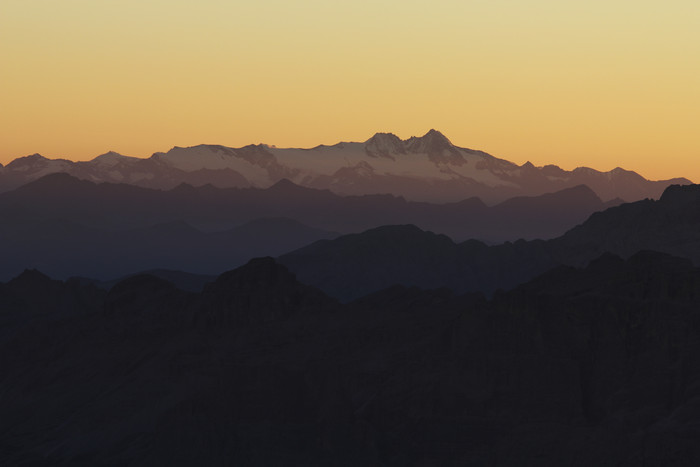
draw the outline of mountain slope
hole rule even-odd
[[[318,287],[341,300],[350,300],[395,284],[427,288],[446,287],[458,292],[477,291],[490,294],[499,289],[509,289],[534,277],[557,265],[584,266],[604,253],[613,253],[625,258],[643,250],[659,251],[688,259],[700,265],[700,189],[698,185],[668,187],[659,201],[648,200],[624,204],[597,213],[562,236],[548,241],[521,241],[490,246],[473,240],[460,243],[421,230],[414,226],[398,226],[384,227],[313,244],[282,256],[278,259],[299,276],[302,281]],[[517,208],[521,200],[516,200],[513,207]]]
[[[616,202],[603,203],[589,188],[582,186],[534,197],[522,197],[489,207],[475,197],[454,203],[440,204],[412,202],[389,195],[339,196],[330,191],[302,187],[284,178],[268,188],[219,189],[210,185],[198,187],[182,184],[169,191],[154,190],[123,184],[95,183],[77,179],[67,174],[57,173],[47,176],[7,193],[0,194],[0,219],[9,227],[14,223],[62,219],[92,227],[114,229],[137,228],[180,220],[207,231],[228,229],[259,218],[288,218],[329,231],[344,233],[356,232],[387,224],[414,224],[422,228],[446,234],[458,240],[475,238],[491,242],[510,240],[555,237],[584,220],[591,214]]]
[[[277,255],[321,239],[333,238],[337,234],[306,226],[290,219],[260,219],[226,231],[203,232],[184,222],[163,223],[147,227],[117,230],[87,227],[71,221],[51,220],[4,225],[0,232],[0,250],[3,260],[0,264],[0,278],[9,278],[26,268],[36,268],[58,278],[77,276],[92,278],[92,282],[131,275],[138,271],[161,269],[206,275],[217,274],[244,263],[253,257],[264,255]],[[186,284],[191,283],[188,289],[200,290],[206,278],[183,274],[176,278],[161,271],[158,275]],[[106,288],[113,284],[96,284]]]
[[[412,225],[378,227],[358,234],[342,236],[336,239],[316,242],[308,246],[281,256],[278,260],[296,274],[302,282],[316,286],[328,294],[343,301],[349,301],[396,284],[426,288],[446,287],[458,293],[475,292],[491,293],[498,288],[510,288],[547,270],[557,264],[543,241],[507,243],[495,246],[488,246],[481,242],[472,240],[457,244],[446,236],[424,231]]]

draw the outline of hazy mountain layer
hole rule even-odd
[[[206,231],[228,229],[261,217],[281,217],[292,218],[311,226],[342,233],[357,232],[382,225],[410,223],[459,239],[476,238],[491,242],[508,240],[555,237],[583,221],[593,213],[620,201],[604,203],[587,187],[580,186],[536,197],[520,197],[489,207],[475,197],[455,203],[439,204],[410,202],[390,195],[340,196],[329,191],[301,187],[287,180],[283,180],[269,188],[220,189],[211,186],[197,187],[182,185],[168,191],[153,190],[124,184],[95,183],[80,180],[65,174],[51,174],[8,193],[0,194],[0,219],[7,223],[62,219],[96,228],[123,229],[149,226],[159,223],[183,221]]]
[[[455,146],[438,131],[430,130],[426,135],[402,140],[391,133],[378,133],[364,142],[346,142],[309,149],[283,149],[261,144],[235,148],[213,145],[202,145],[186,148],[176,147],[165,153],[157,153],[146,159],[123,156],[112,152],[97,157],[91,161],[75,162],[63,159],[49,160],[37,154],[17,159],[0,168],[0,191],[7,191],[50,173],[61,172],[83,179],[98,182],[127,183],[149,188],[170,189],[182,183],[198,186],[208,184],[221,187],[269,187],[285,178],[303,186],[330,190],[341,195],[392,194],[416,201],[451,202],[477,196],[489,205],[516,196],[531,196],[552,192],[579,185],[587,185],[605,202],[616,198],[632,201],[647,198],[657,198],[668,185],[691,183],[685,178],[650,182],[634,172],[617,168],[609,172],[600,172],[583,166],[568,172],[554,165],[535,167],[529,162],[520,166],[480,151]]]
[[[157,275],[173,280],[187,289],[201,290],[204,278],[199,278],[195,274],[217,274],[242,264],[254,257],[264,255],[278,255],[320,239],[334,238],[338,234],[309,227],[293,220],[281,218],[267,218],[252,221],[230,230],[214,232],[203,232],[182,221],[159,224],[150,227],[116,230],[86,227],[71,221],[51,220],[3,225],[0,229],[2,239],[0,250],[3,260],[0,266],[0,278],[9,278],[26,268],[36,268],[58,278],[80,276],[92,279],[96,285],[104,287],[111,285],[98,282],[155,268],[186,271],[195,275],[188,277],[185,273],[175,277],[162,272]]]
[[[668,187],[659,201],[647,200],[625,204],[594,214],[586,221],[560,237],[547,241],[522,241],[491,246],[474,240],[456,243],[447,237],[424,231],[412,225],[383,227],[327,241],[320,241],[280,257],[280,261],[294,271],[303,282],[317,286],[329,294],[342,300],[350,300],[395,284],[428,288],[447,287],[457,292],[478,291],[490,294],[499,289],[509,289],[536,276],[557,265],[584,265],[607,251],[627,257],[641,250],[660,251],[691,259],[696,265],[700,263],[700,189],[698,185]]]
[[[386,194],[344,198],[329,191],[304,188],[285,180],[269,188],[221,189],[208,186],[196,188],[184,184],[170,191],[153,190],[124,184],[96,184],[63,174],[51,174],[11,192],[0,194],[0,278],[7,279],[26,268],[37,268],[57,278],[80,276],[103,280],[151,269],[169,269],[201,274],[217,274],[259,255],[279,255],[322,239],[334,238],[339,233],[357,232],[388,223],[409,223],[459,239],[478,238],[494,243],[517,238],[551,238],[582,222],[591,214],[611,204],[602,202],[588,187],[581,186],[537,197],[520,197],[489,207],[476,198],[444,205],[410,202]]]

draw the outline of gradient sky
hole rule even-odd
[[[366,139],[379,130],[392,132],[405,139],[436,127],[458,145],[482,150],[517,163],[556,164],[568,169],[584,165],[607,171],[619,165],[651,178],[684,176],[700,182],[700,1],[595,0],[568,2],[557,0],[356,0],[352,1],[290,0],[1,0],[0,5],[0,163],[33,153],[84,161],[109,150],[139,157],[178,146],[212,143],[236,146],[263,142],[281,147],[305,147]]]

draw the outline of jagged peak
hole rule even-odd
[[[377,132],[371,137],[365,141],[365,144],[369,144],[372,142],[384,142],[401,143],[403,142],[399,137],[392,133],[388,132]]]
[[[454,147],[450,140],[440,132],[434,129],[430,129],[426,134],[421,137],[411,137],[406,142],[409,151],[416,153],[434,153],[441,152],[446,149],[453,149]]]
[[[368,155],[375,157],[387,157],[392,158],[392,154],[406,154],[405,142],[395,135],[391,133],[377,133],[365,142],[365,150]]]
[[[423,137],[424,138],[435,138],[450,142],[448,138],[442,133],[439,131],[434,129],[430,129]]]
[[[35,153],[30,155],[18,158],[18,159],[31,160],[29,159],[38,160],[50,160],[38,153]]]

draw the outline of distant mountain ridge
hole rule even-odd
[[[553,238],[582,222],[594,212],[619,204],[620,199],[604,203],[590,188],[581,185],[538,196],[512,198],[490,207],[477,198],[469,198],[458,202],[441,204],[407,201],[403,198],[389,195],[340,196],[330,191],[303,187],[284,178],[267,189],[251,188],[217,188],[210,185],[199,187],[183,184],[166,191],[143,188],[126,184],[96,183],[78,179],[63,172],[48,175],[10,192],[0,194],[0,218],[6,229],[14,223],[62,219],[92,227],[114,229],[141,228],[176,221],[183,221],[197,228],[208,231],[229,229],[258,218],[291,218],[310,226],[340,233],[351,233],[389,224],[414,224],[422,228],[446,234],[457,240],[475,238],[492,243],[518,239]]]
[[[528,162],[520,166],[482,151],[454,146],[440,131],[431,130],[424,135],[403,140],[390,133],[378,133],[363,142],[343,142],[330,146],[320,145],[310,149],[281,148],[260,144],[236,148],[204,144],[187,148],[175,147],[167,152],[158,152],[147,158],[127,157],[111,151],[88,161],[74,162],[64,159],[49,159],[37,154],[16,159],[0,169],[0,192],[10,190],[51,173],[63,172],[78,178],[95,182],[125,183],[149,188],[170,189],[182,183],[198,186],[209,184],[219,187],[249,187],[268,188],[284,178],[304,187],[330,190],[341,195],[390,194],[417,201],[452,202],[476,196],[490,205],[515,196],[534,196],[583,184],[588,186],[604,201],[619,198],[628,201],[658,197],[670,184],[690,184],[689,180],[682,178],[658,181],[647,180],[636,173],[619,168],[605,173],[584,167],[566,171],[554,165],[536,167]]]
[[[317,242],[282,256],[278,260],[296,274],[303,283],[316,286],[333,297],[348,301],[396,284],[426,288],[446,287],[459,293],[476,291],[491,294],[499,289],[508,290],[560,265],[582,267],[601,255],[612,254],[628,258],[641,251],[654,251],[687,259],[700,266],[700,185],[670,186],[659,200],[645,200],[624,204],[593,214],[584,222],[559,237],[549,240],[519,241],[490,246],[475,240],[455,242],[450,238],[409,225],[384,226],[357,234]]]

